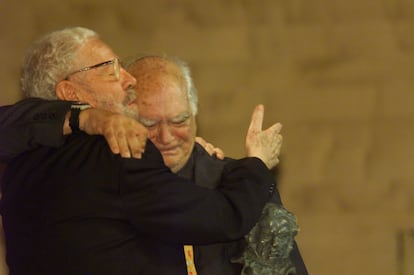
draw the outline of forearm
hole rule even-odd
[[[6,161],[24,152],[35,148],[39,146],[58,146],[64,143],[64,139],[63,133],[67,133],[69,129],[64,130],[64,121],[67,116],[70,109],[71,102],[59,101],[48,101],[34,98],[23,100],[13,105],[0,107],[0,159]]]
[[[221,185],[216,191],[198,186],[168,173],[155,169],[154,163],[149,154],[152,148],[150,144],[147,148],[141,164],[125,160],[128,167],[128,172],[122,174],[126,175],[123,188],[123,193],[125,209],[133,224],[140,228],[148,229],[148,233],[163,237],[165,241],[198,244],[208,244],[233,240],[241,238],[252,228],[259,218],[263,206],[270,197],[269,191],[273,183],[273,178],[263,163],[258,160],[248,159],[234,162],[224,169]],[[135,169],[139,166],[143,166],[139,171]],[[152,194],[147,196],[141,194]]]

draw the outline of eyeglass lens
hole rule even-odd
[[[99,75],[109,80],[119,80],[120,74],[120,68],[119,61],[116,57],[115,59],[111,60],[112,61],[105,64],[102,64],[102,66],[98,66],[95,68]]]

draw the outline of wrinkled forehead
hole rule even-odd
[[[153,94],[162,93],[166,93],[174,91],[178,95],[182,95],[180,96],[186,97],[186,88],[185,83],[182,78],[178,75],[156,71],[148,71],[135,76],[137,80],[137,84],[136,88],[138,93],[145,94],[149,93]]]

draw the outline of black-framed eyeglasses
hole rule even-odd
[[[113,59],[106,61],[93,65],[85,67],[70,73],[63,79],[68,80],[70,76],[80,72],[84,72],[89,70],[101,68],[103,69],[101,73],[103,75],[102,76],[106,77],[111,80],[119,80],[120,74],[120,62],[118,58],[113,58]]]

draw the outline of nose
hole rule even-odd
[[[126,89],[132,87],[130,88],[135,88],[137,82],[135,78],[128,72],[123,68],[121,66],[120,71],[121,79],[123,88]]]
[[[160,143],[163,144],[167,144],[171,142],[174,138],[174,137],[171,131],[170,126],[166,123],[160,123],[159,127],[158,128],[158,134],[157,138]]]

